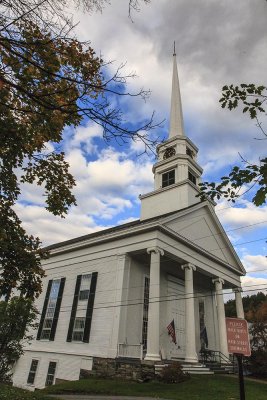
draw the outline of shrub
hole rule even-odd
[[[189,374],[183,372],[181,364],[179,362],[175,362],[171,364],[168,364],[170,365],[164,367],[159,377],[159,380],[165,383],[177,383],[185,381],[190,378]]]
[[[267,378],[267,351],[262,349],[258,349],[260,350],[254,350],[251,355],[249,365],[249,370],[252,374],[253,376],[263,378]]]

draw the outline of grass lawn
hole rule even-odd
[[[14,388],[11,386],[0,384],[0,400],[52,400],[56,400],[56,397],[49,397],[42,393],[38,392],[30,392],[25,390]]]
[[[81,394],[120,395],[131,396],[139,396],[158,397],[167,399],[182,400],[239,400],[239,392],[238,379],[231,377],[218,375],[210,376],[201,375],[203,376],[192,376],[190,380],[177,384],[166,384],[154,382],[144,383],[138,383],[105,379],[99,379],[91,378],[73,382],[69,382],[44,389],[41,393],[60,394],[68,394],[72,393]],[[249,381],[245,381],[246,400],[267,400],[267,384]]]

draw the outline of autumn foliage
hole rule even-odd
[[[102,59],[96,55],[89,42],[81,42],[75,36],[72,20],[67,11],[68,2],[61,0],[47,1],[31,0],[24,2],[17,0],[7,1],[0,3],[1,16],[0,21],[0,263],[2,270],[0,281],[0,294],[8,301],[13,289],[17,288],[22,296],[33,298],[39,295],[43,273],[40,261],[46,254],[40,250],[40,239],[27,235],[15,210],[15,204],[20,198],[23,184],[36,184],[42,187],[45,206],[48,211],[55,215],[63,217],[71,206],[75,205],[76,201],[72,191],[76,181],[70,173],[61,145],[64,129],[69,126],[76,127],[83,121],[91,121],[103,128],[103,137],[107,142],[113,139],[122,144],[131,139],[143,141],[145,146],[154,146],[154,141],[149,138],[148,131],[154,127],[151,118],[132,129],[127,128],[116,98],[120,96],[137,96],[146,97],[148,93],[142,90],[132,94],[126,91],[127,76],[122,75],[120,66],[111,76]],[[100,10],[107,2],[103,0],[73,0],[75,4],[83,6],[86,11]],[[138,9],[139,2],[130,0],[129,9]]]

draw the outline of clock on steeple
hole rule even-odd
[[[164,160],[173,156],[176,154],[175,148],[173,147],[168,147],[165,151],[163,155],[163,158]]]

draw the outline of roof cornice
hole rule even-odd
[[[116,240],[134,236],[143,233],[151,232],[156,230],[170,237],[187,246],[211,260],[227,268],[229,268],[240,275],[244,275],[245,271],[240,271],[225,261],[194,243],[187,238],[174,231],[170,228],[164,225],[167,216],[158,218],[156,221],[140,221],[139,224],[108,233],[104,231],[102,235],[95,237],[90,237],[79,240],[64,242],[60,245],[56,245],[47,247],[52,256],[73,251],[79,249],[86,248]],[[175,218],[175,212],[171,216]],[[179,210],[177,215],[183,210]]]

